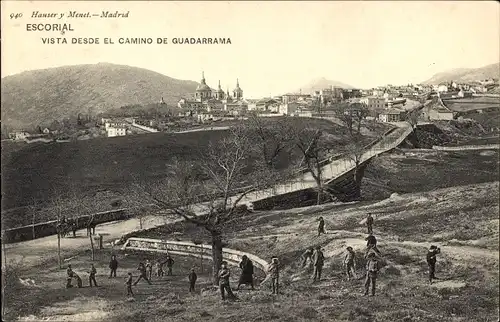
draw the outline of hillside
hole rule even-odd
[[[109,202],[114,198],[122,198],[124,189],[130,185],[132,179],[131,174],[153,179],[167,176],[169,172],[167,165],[174,156],[182,160],[192,160],[198,158],[211,141],[215,142],[226,135],[228,131],[203,131],[178,134],[158,133],[110,138],[100,138],[89,140],[64,143],[30,144],[19,144],[2,141],[2,211],[31,204],[33,198],[41,200],[50,200],[55,191],[68,191],[76,181],[78,188],[89,193],[108,192],[113,197],[107,197]],[[343,145],[347,135],[347,129],[326,120],[302,118],[293,119],[296,127],[305,126],[320,128],[339,139],[339,145]],[[367,144],[387,130],[387,126],[370,123],[370,130],[365,132],[364,140]],[[280,161],[278,165],[281,169],[287,168],[300,158],[300,152],[296,150],[290,154],[282,153],[279,157]],[[15,221],[24,218],[19,214],[15,216],[9,216],[9,220],[4,219],[3,224],[10,225],[11,219]],[[270,127],[278,119],[266,119]]]
[[[88,65],[78,65],[30,71],[2,78],[1,91],[1,113],[2,123],[14,127],[25,127],[68,117],[76,117],[78,113],[86,113],[90,110],[94,113],[104,112],[110,109],[132,104],[145,104],[157,102],[163,97],[167,104],[175,105],[180,98],[194,92],[197,85],[195,81],[178,80],[146,69],[106,63]]]
[[[301,87],[296,89],[294,92],[300,92],[300,91],[304,94],[311,94],[315,91],[318,91],[322,89],[329,88],[332,86],[337,87],[349,89],[354,87],[350,85],[337,81],[329,80],[323,77],[319,78],[314,79],[308,83]]]
[[[500,78],[500,63],[496,63],[479,68],[463,68],[455,69],[444,72],[438,73],[423,83],[424,84],[438,84],[444,82],[456,81],[461,82],[466,82],[478,80],[482,80],[492,78]]]

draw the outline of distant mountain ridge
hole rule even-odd
[[[463,82],[467,82],[492,78],[500,78],[500,63],[492,64],[478,68],[462,68],[454,69],[436,74],[432,77],[422,84],[436,85],[440,83],[454,81]]]
[[[329,80],[323,77],[321,77],[312,80],[308,83],[296,90],[292,91],[297,93],[301,92],[304,94],[312,94],[315,92],[313,91],[318,91],[327,88],[334,87],[338,87],[348,89],[354,88],[353,86],[337,81]]]
[[[180,98],[192,95],[199,83],[188,80],[178,80],[150,70],[130,66],[105,63],[76,65],[29,71],[2,78],[1,95],[1,115],[2,123],[13,127],[30,126],[74,116],[80,113],[86,113],[90,110],[94,113],[104,112],[110,109],[132,104],[147,104],[159,102],[162,97],[169,106],[176,105]]]

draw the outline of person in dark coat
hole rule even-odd
[[[195,273],[195,269],[194,266],[191,270],[189,275],[188,276],[189,281],[190,285],[189,292],[195,292],[195,285],[197,278],[197,274]]]
[[[172,276],[172,268],[175,262],[174,261],[170,255],[167,255],[166,260],[164,263],[166,264],[168,270],[167,271],[167,276]]]
[[[435,274],[436,256],[438,254],[440,254],[440,248],[436,247],[437,246],[432,245],[429,250],[426,257],[426,261],[427,261],[429,268],[429,283],[431,284],[433,283],[433,279],[436,279]]]
[[[118,266],[118,262],[115,255],[113,255],[112,254],[111,259],[109,264],[110,272],[109,278],[114,277],[116,277],[116,271]]]
[[[97,272],[95,266],[94,268],[94,264],[91,264],[91,266],[89,272],[89,286],[92,287],[92,282],[97,288],[98,286],[95,277]]]
[[[367,240],[367,246],[365,256],[366,259],[368,255],[371,251],[373,251],[378,255],[380,255],[380,252],[377,247],[377,240],[375,236],[371,233],[365,239],[366,242]]]
[[[367,217],[366,222],[368,233],[369,234],[373,233],[373,225],[374,219],[370,213],[369,213]]]
[[[67,279],[66,288],[71,288],[73,287],[72,283],[72,279],[74,275],[71,265],[69,264],[67,268]]]
[[[325,223],[323,217],[319,217],[318,234],[319,237],[322,234],[326,234],[325,229]]]
[[[140,271],[140,275],[136,281],[135,281],[133,285],[135,286],[141,279],[143,279],[147,281],[149,285],[152,285],[151,281],[148,279],[147,275],[147,271],[145,265],[141,262],[139,265],[137,270]]]
[[[239,290],[239,287],[244,284],[245,285],[250,285],[252,290],[254,290],[253,279],[254,270],[253,263],[246,255],[242,255],[242,260],[239,265],[239,266],[242,271],[240,276],[238,285],[236,289],[237,290]]]

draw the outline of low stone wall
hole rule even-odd
[[[474,150],[481,150],[494,149],[498,149],[500,148],[500,144],[490,144],[488,145],[468,145],[451,147],[441,146],[432,146],[432,149],[436,150],[445,151],[453,151]]]
[[[130,237],[122,247],[122,250],[129,250],[148,251],[164,253],[175,255],[185,256],[212,260],[212,249],[211,245],[207,245],[201,244],[197,245],[191,242],[171,241],[155,239]],[[223,259],[227,261],[229,265],[238,266],[242,256],[245,255],[254,263],[254,267],[260,270],[265,274],[269,263],[255,255],[249,253],[227,248],[223,248]]]

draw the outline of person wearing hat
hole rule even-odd
[[[374,252],[368,254],[367,258],[366,269],[365,289],[364,296],[368,295],[370,286],[371,284],[372,289],[371,296],[375,296],[376,282],[377,275],[379,270],[379,263],[375,254]]]
[[[434,245],[431,245],[426,257],[426,260],[428,264],[429,268],[429,283],[431,284],[433,283],[433,279],[436,279],[435,275],[436,255],[440,253],[440,248]]]
[[[313,261],[314,269],[313,282],[320,281],[321,277],[322,269],[324,265],[324,256],[320,246],[317,246],[315,252],[313,256]]]
[[[226,300],[225,293],[227,292],[228,297],[232,300],[237,299],[237,298],[234,294],[231,289],[229,280],[230,278],[230,271],[227,266],[227,262],[223,260],[221,267],[221,268],[218,273],[219,280],[219,284],[222,300]]]
[[[240,285],[250,285],[252,290],[254,290],[254,286],[253,279],[254,271],[253,262],[245,255],[243,255],[242,258],[241,263],[240,261],[239,266],[241,270],[241,274],[239,280],[238,285],[236,290],[239,290]]]
[[[351,277],[357,278],[356,275],[355,269],[356,265],[355,252],[354,252],[352,247],[348,246],[347,248],[347,252],[344,259],[344,262],[343,262],[345,270],[347,277],[348,280],[351,280]]]
[[[268,275],[270,276],[272,284],[272,293],[277,295],[279,291],[279,263],[278,258],[274,257],[273,257],[267,271],[268,271]]]

